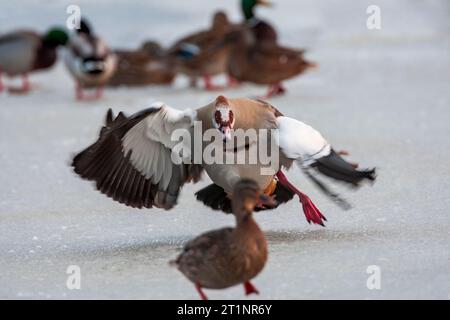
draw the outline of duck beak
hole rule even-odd
[[[249,215],[252,214],[255,206],[254,203],[245,203],[244,208],[245,208],[245,212]]]
[[[268,7],[272,7],[273,5],[274,4],[267,0],[257,0],[257,5]]]
[[[224,126],[220,127],[220,130],[222,134],[223,140],[223,141],[227,141],[231,140],[231,128],[228,126]]]

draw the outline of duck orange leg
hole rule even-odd
[[[230,75],[228,75],[227,78],[227,87],[232,88],[237,87],[241,85],[241,82],[240,82],[235,78]]]
[[[209,75],[204,75],[203,77],[205,85],[205,90],[210,91],[223,90],[223,87],[215,85],[212,82],[211,76]]]
[[[247,296],[251,294],[259,294],[259,292],[253,285],[250,281],[248,281],[244,283],[245,294],[247,295]]]
[[[95,93],[92,95],[85,95],[84,90],[82,86],[79,82],[77,82],[76,87],[76,99],[80,101],[91,101],[100,99],[103,95],[103,87],[97,87]]]
[[[22,86],[20,87],[12,87],[8,88],[8,91],[12,93],[26,93],[30,91],[31,87],[30,82],[28,78],[28,74],[23,74],[22,77]]]
[[[198,284],[195,285],[197,291],[199,294],[202,300],[208,300],[208,298],[203,291],[201,286]]]
[[[274,96],[283,94],[287,91],[286,90],[282,85],[281,83],[277,83],[269,86],[268,91],[265,96],[261,97],[263,99],[267,99]]]
[[[103,88],[104,90],[103,86],[99,86],[101,87],[97,87],[96,92],[94,97],[97,99],[99,99],[103,97]]]
[[[299,190],[293,185],[289,182],[283,172],[279,171],[276,175],[280,183],[282,183],[285,187],[289,188],[292,192],[299,196],[300,201],[302,204],[303,210],[308,223],[312,222],[319,225],[324,226],[323,221],[327,221],[327,220],[313,203],[310,198]]]

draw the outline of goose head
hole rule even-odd
[[[220,131],[222,135],[224,141],[231,140],[231,131],[233,130],[235,122],[235,116],[230,106],[230,102],[227,98],[223,96],[219,96],[214,103],[214,108],[213,112],[212,123],[213,127]]]

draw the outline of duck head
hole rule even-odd
[[[52,28],[45,34],[43,38],[43,42],[44,46],[51,48],[55,48],[59,46],[65,46],[68,41],[68,35],[63,29],[57,28]]]
[[[217,11],[214,15],[213,17],[212,24],[212,30],[219,31],[225,31],[229,29],[231,25],[229,20],[225,12],[221,11]]]
[[[262,6],[271,7],[272,3],[267,0],[242,0],[241,4],[242,10],[246,19],[247,20],[252,19],[254,16],[254,8],[257,6]]]
[[[235,121],[235,116],[230,106],[229,100],[225,97],[221,95],[215,100],[214,105],[214,110],[212,120],[213,127],[219,130],[221,133],[224,141],[231,140],[231,132],[234,127]]]
[[[256,206],[258,205],[260,197],[260,189],[257,183],[253,180],[245,178],[238,181],[235,185],[233,189],[232,198],[232,206],[233,212],[236,216],[236,218],[241,219],[248,216],[252,214]]]

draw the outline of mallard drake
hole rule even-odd
[[[117,58],[114,53],[110,50],[102,39],[93,34],[91,29],[86,20],[82,20],[80,24],[80,28],[73,34],[68,43],[65,59],[66,66],[71,74],[75,79],[76,83],[76,96],[78,100],[86,100],[97,99],[102,97],[103,87],[113,74],[117,66]],[[84,94],[84,88],[96,88],[95,95],[89,97]]]
[[[250,82],[258,84],[269,85],[268,93],[263,98],[268,98],[274,95],[280,94],[286,91],[282,86],[281,82],[296,76],[317,65],[304,59],[304,50],[297,50],[280,46],[275,43],[258,43],[253,34],[246,29],[240,29],[229,34],[226,41],[233,43],[228,62],[228,71],[229,75],[242,82]]]
[[[254,11],[257,6],[262,6],[271,7],[272,3],[266,0],[241,0],[241,8],[245,19],[245,23],[252,32],[259,43],[267,42],[272,43],[276,43],[278,38],[276,30],[267,22],[259,18],[255,15]]]
[[[243,178],[249,178],[257,182],[266,195],[275,195],[278,205],[291,200],[294,195],[299,195],[307,221],[323,225],[324,217],[307,196],[290,184],[281,170],[292,166],[294,162],[300,165],[311,179],[333,200],[344,208],[349,207],[345,200],[329,190],[313,173],[320,173],[355,186],[360,185],[363,180],[375,180],[375,169],[360,170],[342,158],[316,130],[300,121],[285,116],[274,107],[263,101],[248,99],[229,99],[220,95],[216,100],[205,106],[197,109],[188,109],[181,111],[162,104],[149,108],[129,117],[121,113],[114,119],[111,110],[107,115],[106,122],[97,141],[74,157],[72,164],[74,171],[84,179],[95,181],[98,190],[117,201],[133,207],[142,208],[150,208],[154,206],[168,210],[175,206],[182,186],[186,183],[199,181],[204,169],[214,183],[196,193],[198,200],[213,208],[227,212],[231,211],[230,196],[237,181]],[[270,141],[270,153],[280,156],[265,164],[260,157],[254,163],[240,162],[228,164],[222,161],[206,161],[202,156],[207,148],[216,147],[223,150],[224,157],[247,159],[250,152],[257,152],[261,142],[265,142],[266,138],[239,139],[238,133],[249,129],[260,132],[275,130],[278,134],[278,141]],[[193,138],[193,145],[189,139],[180,159],[174,156],[180,153],[178,139],[171,139],[175,131],[184,133]],[[219,136],[209,143],[203,140],[205,131]],[[239,142],[230,146],[225,142],[235,141],[235,137]]]
[[[271,205],[274,201],[261,193],[258,185],[255,181],[248,179],[242,179],[236,183],[233,191],[232,210],[236,220],[236,228],[224,228],[207,232],[189,241],[185,246],[183,251],[176,260],[170,262],[174,265],[194,284],[202,299],[208,300],[202,288],[215,289],[223,289],[240,284],[244,285],[246,295],[254,293],[259,294],[258,290],[249,282],[260,273],[266,264],[268,253],[265,236],[253,218],[254,208],[262,204]]]
[[[144,43],[141,47],[136,50],[115,50],[114,52],[118,59],[117,69],[107,83],[108,86],[119,86],[123,85],[128,86],[140,86],[152,84],[171,84],[175,76],[166,60],[166,52],[157,42],[149,41]]]
[[[213,19],[211,27],[207,30],[198,32],[190,35],[179,40],[169,49],[169,57],[170,61],[174,66],[175,70],[190,77],[192,86],[196,86],[197,78],[202,77],[205,83],[205,89],[210,90],[215,90],[221,88],[212,84],[211,77],[220,74],[225,73],[229,54],[230,46],[223,41],[225,36],[233,27],[229,21],[227,16],[224,12],[220,11],[215,13]]]
[[[16,88],[10,87],[9,90],[13,92],[26,92],[30,90],[30,84],[28,78],[28,73],[49,68],[53,66],[57,59],[57,50],[58,46],[62,46],[67,43],[68,37],[64,30],[57,28],[53,28],[43,35],[31,30],[14,31],[0,36],[0,93],[5,87],[2,82],[2,73],[11,76],[22,76],[22,88]]]

